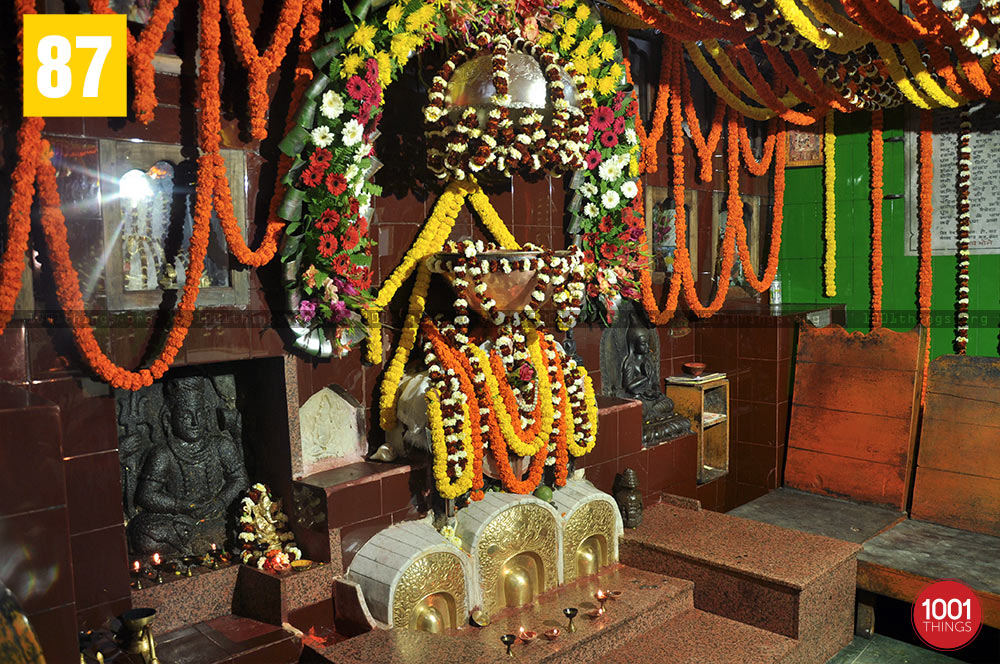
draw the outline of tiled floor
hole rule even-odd
[[[826,663],[828,664],[951,664],[960,662],[944,654],[892,639],[884,635],[876,634],[871,640],[863,637],[855,637],[854,641]]]

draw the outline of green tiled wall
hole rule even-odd
[[[838,116],[836,127],[836,296],[828,299],[822,293],[823,215],[822,167],[787,169],[783,236],[779,263],[785,303],[845,303],[849,329],[867,331],[870,292],[869,114]],[[885,326],[902,331],[916,324],[916,256],[904,256],[905,202],[903,198],[883,201],[883,304]],[[997,356],[1000,327],[1000,255],[974,255],[970,267],[970,337],[968,354]],[[953,352],[955,285],[955,260],[953,256],[935,256],[932,262],[933,271],[931,357]],[[905,194],[905,162],[903,142],[885,142],[884,194]],[[885,138],[902,136],[903,114],[899,111],[886,113]]]

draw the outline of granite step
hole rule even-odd
[[[612,653],[599,660],[595,660],[594,664],[647,664],[651,662],[663,664],[775,664],[790,661],[799,645],[796,640],[704,611],[692,609],[673,618],[666,623],[646,632],[642,636],[619,647]]]
[[[800,641],[788,662],[823,662],[849,643],[852,639],[858,545],[711,511],[690,509],[661,503],[646,509],[641,527],[625,532],[619,554],[623,564],[694,582],[694,608]]]
[[[600,574],[559,588],[538,597],[533,605],[517,609],[507,609],[494,616],[490,624],[480,629],[468,627],[439,634],[430,634],[403,629],[377,630],[336,643],[323,645],[307,641],[302,662],[348,664],[401,664],[413,662],[416,653],[432,653],[435,661],[453,661],[465,664],[488,664],[508,661],[500,641],[501,634],[518,633],[520,627],[540,633],[557,626],[564,631],[554,642],[540,638],[529,644],[517,643],[514,648],[519,662],[573,664],[594,661],[608,661],[622,644],[641,638],[643,634],[667,623],[676,616],[693,609],[693,586],[691,582],[616,564]],[[593,595],[597,589],[622,590],[622,599],[607,602],[604,616],[593,617],[589,614],[598,607]],[[567,633],[562,608],[571,606],[578,607],[577,632]]]

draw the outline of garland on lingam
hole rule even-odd
[[[552,466],[554,486],[565,485],[570,455],[578,457],[590,452],[596,443],[597,413],[594,389],[585,368],[569,358],[551,334],[545,331],[541,308],[549,301],[556,305],[559,326],[571,327],[583,301],[583,271],[579,249],[560,255],[525,244],[524,250],[537,252],[537,256],[519,258],[491,257],[499,248],[469,241],[448,244],[452,259],[430,258],[429,270],[453,274],[452,284],[457,292],[454,322],[424,316],[420,323],[424,364],[428,367],[432,388],[425,394],[432,437],[433,471],[439,495],[452,500],[471,490],[473,501],[483,497],[483,455],[488,451],[504,491],[526,494],[537,490],[547,466]],[[536,283],[521,316],[516,312],[506,316],[497,310],[482,277],[486,271],[508,275],[516,271],[535,272]],[[490,313],[495,330],[485,337],[469,332],[467,310],[470,305]],[[530,459],[526,475],[513,471],[509,454]]]

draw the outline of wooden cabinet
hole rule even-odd
[[[676,412],[690,419],[693,431],[697,437],[698,484],[704,484],[728,473],[729,459],[729,382],[727,378],[721,377],[698,383],[672,383],[668,377],[666,385],[666,394],[673,400]]]

